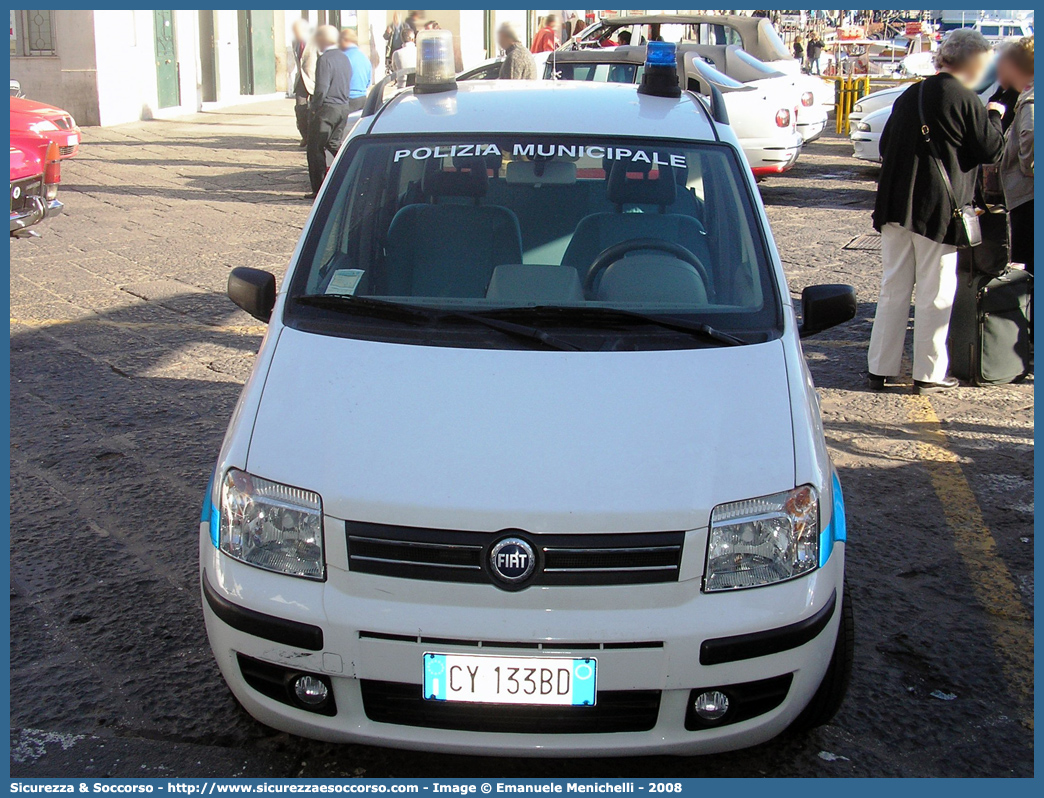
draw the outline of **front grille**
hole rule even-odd
[[[41,196],[41,180],[39,176],[14,181],[10,183],[10,206],[11,212],[15,212],[23,210],[31,205],[29,198]],[[17,189],[18,197],[14,197]]]
[[[361,680],[360,684],[365,714],[371,721],[398,725],[475,732],[531,734],[569,734],[639,732],[651,730],[657,722],[661,694],[660,690],[604,691],[598,693],[596,705],[590,707],[498,705],[424,700],[421,685],[369,680]]]
[[[672,582],[678,580],[684,532],[669,532],[618,534],[555,534],[519,535],[513,530],[486,533],[394,526],[348,521],[346,525],[350,570],[360,573],[430,581],[496,584],[486,565],[490,546],[505,536],[524,536],[539,552],[539,566],[528,585],[612,585]]]
[[[59,156],[66,156],[70,155],[74,153],[76,149],[76,145],[69,145],[65,146],[59,146]]]
[[[663,641],[589,642],[554,641],[550,642],[524,641],[498,641],[422,636],[370,631],[363,630],[358,633],[359,639],[370,639],[397,642],[413,643],[421,645],[441,645],[495,649],[523,649],[567,651],[594,651],[636,649],[662,649],[664,645]]]

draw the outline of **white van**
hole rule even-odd
[[[419,65],[418,86],[368,108],[334,163],[278,291],[273,274],[234,269],[228,294],[269,328],[224,440],[200,522],[201,579],[207,632],[221,672],[243,707],[264,724],[307,737],[441,751],[554,756],[716,752],[760,743],[791,727],[826,723],[843,699],[852,663],[852,614],[844,588],[845,520],[840,484],[826,452],[817,399],[798,338],[853,317],[856,299],[846,285],[806,288],[800,325],[759,196],[733,134],[701,99],[651,78],[642,87],[548,81],[461,82]]]

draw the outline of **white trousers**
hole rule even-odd
[[[909,231],[894,223],[889,223],[882,228],[882,282],[869,346],[868,363],[870,373],[882,376],[899,376],[912,295],[916,284],[913,362],[913,380],[938,383],[946,378],[948,369],[947,336],[951,310],[957,285],[957,256],[955,247],[938,243]]]

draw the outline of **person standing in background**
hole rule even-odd
[[[1028,272],[1033,273],[1034,221],[1033,217],[1034,145],[1034,40],[1032,36],[1008,44],[1000,53],[997,66],[998,79],[1004,87],[1018,92],[1010,125],[1005,135],[1005,144],[1000,166],[1000,178],[1009,217],[1010,233],[1010,257],[1013,262],[1024,263]]]
[[[868,352],[868,380],[871,390],[883,390],[887,380],[900,374],[911,299],[916,283],[913,362],[914,389],[917,394],[935,393],[957,387],[959,382],[948,374],[947,336],[951,311],[957,287],[957,247],[966,244],[963,220],[954,211],[972,203],[979,165],[997,161],[1004,145],[1000,121],[1004,108],[993,102],[985,108],[971,88],[980,82],[991,58],[991,45],[979,32],[966,28],[952,31],[936,51],[935,66],[940,71],[897,97],[881,138],[882,164],[872,224],[881,233],[882,281]]]
[[[311,117],[309,123],[308,165],[313,199],[317,194],[325,177],[329,162],[336,153],[340,145],[349,111],[351,72],[351,65],[338,48],[339,31],[333,26],[327,25],[319,28],[316,34],[316,43],[321,52],[317,60],[314,92],[311,99]]]
[[[293,37],[292,47],[296,66],[296,76],[294,86],[296,125],[301,137],[299,146],[303,148],[307,146],[309,137],[308,129],[310,112],[309,105],[311,96],[314,90],[315,70],[318,53],[314,39],[311,35],[309,23],[303,19],[296,19],[292,25]]]
[[[800,64],[804,64],[804,50],[801,36],[796,36],[793,42],[793,56]]]
[[[521,42],[513,26],[506,21],[498,29],[497,35],[498,45],[506,54],[500,70],[499,79],[509,79],[532,80],[536,78],[536,66],[532,55]]]
[[[557,15],[553,14],[549,14],[543,21],[543,26],[536,32],[530,49],[531,53],[549,52],[554,50],[560,45],[558,32],[559,26],[559,19]]]
[[[808,65],[808,70],[810,74],[821,75],[820,59],[823,48],[823,42],[814,30],[809,39],[806,52]]]
[[[417,56],[417,51],[413,30],[406,29],[402,34],[403,44],[397,51],[392,54],[391,68],[396,77],[396,88],[405,88],[407,83],[407,75],[405,69],[416,68]]]
[[[372,66],[369,59],[358,46],[358,36],[352,28],[343,28],[340,34],[339,41],[339,47],[347,58],[351,67],[350,91],[349,96],[349,113],[360,109],[364,106],[367,93],[372,82]]]

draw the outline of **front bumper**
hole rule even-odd
[[[57,199],[48,201],[40,197],[31,197],[31,206],[10,212],[10,234],[16,234],[42,221],[48,217],[60,214],[65,206]]]
[[[857,132],[851,135],[851,139],[853,146],[853,156],[857,159],[881,163],[879,144],[879,139],[869,134]]]
[[[845,546],[838,543],[824,566],[809,576],[767,588],[712,595],[700,593],[700,562],[689,562],[679,582],[636,586],[531,588],[512,594],[488,585],[449,584],[349,573],[330,563],[325,584],[268,573],[227,558],[212,546],[209,524],[201,525],[203,604],[209,639],[223,676],[240,702],[258,720],[277,729],[317,739],[459,753],[552,756],[713,753],[756,745],[782,732],[804,708],[823,678],[837,634],[842,584]],[[537,732],[482,729],[482,717],[501,719],[501,707],[470,705],[469,723],[431,721],[426,712],[399,712],[400,722],[388,722],[387,704],[376,705],[373,692],[415,689],[412,707],[431,709],[418,702],[424,652],[476,654],[484,651],[509,656],[596,656],[599,696],[657,695],[658,707],[642,729],[556,732],[551,720]],[[692,690],[757,683],[788,676],[786,695],[766,711],[728,726],[687,730],[686,713]],[[319,674],[330,683],[337,710],[331,715],[319,714],[277,700],[248,683],[241,656],[287,671]],[[706,533],[689,532],[688,551],[702,551]],[[739,637],[726,644],[708,647],[707,641]]]

